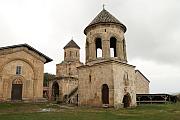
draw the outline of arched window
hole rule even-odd
[[[124,74],[124,79],[123,77],[124,83],[125,86],[129,86],[129,82],[128,73],[126,71]]]
[[[95,42],[96,46],[96,58],[101,57],[102,57],[102,43],[101,38],[97,38]]]
[[[117,57],[116,45],[117,41],[115,37],[111,37],[110,40],[110,56],[113,57]]]

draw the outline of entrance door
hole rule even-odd
[[[131,99],[129,92],[128,94],[124,95],[123,99],[124,107],[125,108],[130,107]]]
[[[12,88],[11,99],[14,100],[22,100],[22,84],[12,84]]]
[[[102,87],[102,103],[105,104],[109,104],[109,89],[107,84],[103,84]]]

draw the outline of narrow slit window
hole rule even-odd
[[[70,50],[70,57],[72,53]]]
[[[89,81],[91,84],[91,75],[89,75]]]

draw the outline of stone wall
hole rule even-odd
[[[114,107],[123,105],[123,98],[125,94],[129,93],[131,97],[131,102],[130,106],[136,106],[136,102],[135,81],[135,72],[134,68],[136,67],[130,65],[113,61],[108,61],[110,62],[104,62],[95,64],[91,66],[87,66],[81,67],[79,69],[79,87],[78,91],[79,97],[79,105],[81,106],[85,105],[92,106],[97,106],[101,107],[102,105],[102,97],[101,99],[102,94],[101,89],[102,91],[102,86],[103,84],[107,84],[109,88],[109,107],[114,106]],[[128,74],[129,84],[125,86],[124,79],[124,74],[126,73]]]
[[[84,65],[82,63],[78,62],[67,62],[63,61],[62,63],[56,65],[56,77],[69,77],[67,76],[76,77],[77,79],[78,76],[77,67],[82,66],[80,65]]]
[[[135,80],[136,88],[136,94],[148,94],[149,92],[149,85],[150,81],[138,70],[137,69],[135,73],[136,75],[136,82]]]
[[[113,62],[113,72],[114,88],[114,106],[116,107],[123,106],[123,99],[124,95],[129,94],[131,99],[130,104],[131,108],[132,106],[136,106],[136,100],[135,83],[135,67],[131,65],[122,63],[115,62],[114,64]]]
[[[64,61],[80,61],[80,58],[79,60],[80,56],[79,49],[75,48],[66,48],[64,51]]]

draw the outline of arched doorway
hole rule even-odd
[[[57,82],[55,81],[52,86],[52,92],[53,100],[56,100],[54,101],[58,100],[59,96],[59,86]]]
[[[22,100],[22,89],[23,85],[22,81],[18,78],[16,79],[12,82],[12,87],[11,96],[11,100]]]
[[[128,93],[124,95],[123,100],[124,108],[130,107],[131,99],[130,94]]]
[[[102,103],[105,104],[109,104],[109,89],[107,84],[103,84],[102,87]]]

